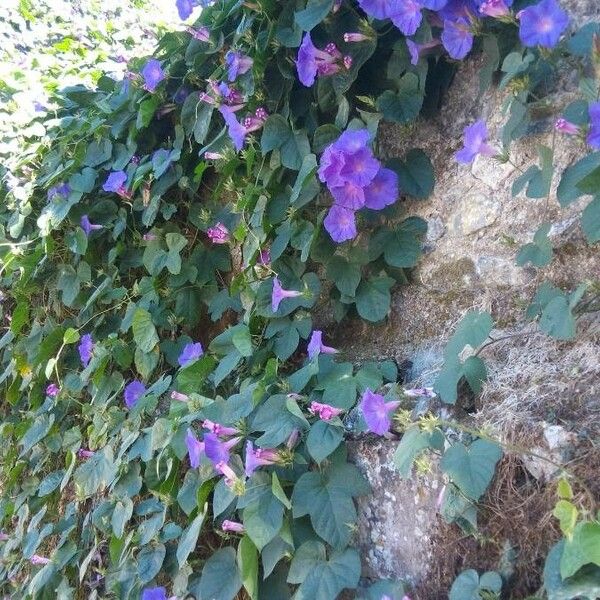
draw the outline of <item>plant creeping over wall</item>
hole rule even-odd
[[[480,54],[482,92],[494,83],[506,91],[506,121],[499,140],[490,140],[484,120],[468,125],[456,161],[469,164],[480,154],[511,162],[511,142],[531,132],[542,114],[552,117],[554,139],[568,135],[587,152],[563,173],[554,171],[553,147],[539,146],[539,163],[519,175],[512,192],[553,202],[552,181],[559,181],[557,197],[562,207],[600,189],[600,24],[590,23],[575,32],[557,0],[533,2],[514,0],[220,0],[206,2],[195,24],[163,36],[153,56],[131,59],[122,82],[101,75],[94,89],[76,85],[56,92],[52,111],[38,117],[46,131],[26,164],[5,178],[1,244],[2,322],[0,381],[3,395],[0,591],[10,598],[234,599],[242,587],[249,598],[333,600],[347,587],[366,599],[400,599],[412,592],[399,581],[360,582],[360,557],[352,545],[357,516],[354,498],[370,493],[365,479],[347,459],[344,440],[349,432],[382,435],[399,440],[394,462],[406,478],[423,451],[436,453],[449,482],[439,500],[442,517],[472,532],[478,503],[491,481],[503,447],[483,432],[470,431],[431,413],[415,422],[403,408],[416,396],[439,396],[444,403],[455,404],[462,381],[477,394],[488,374],[477,349],[488,343],[494,322],[488,313],[468,312],[451,338],[434,388],[403,389],[392,360],[356,365],[346,362],[313,320],[315,307],[326,305],[338,321],[355,316],[372,323],[387,318],[392,290],[407,281],[419,260],[426,222],[407,213],[402,198],[427,199],[436,184],[427,153],[417,147],[387,161],[378,158],[377,133],[382,120],[406,125],[405,132],[436,113],[461,59]],[[555,513],[565,536],[549,554],[542,584],[549,598],[596,597],[600,578],[600,530],[593,499],[577,504],[565,472]],[[573,291],[542,283],[525,316],[555,339],[573,339],[580,314],[598,309],[598,283],[590,279]],[[453,600],[497,595],[510,584],[497,574],[471,571],[462,572],[449,593]],[[545,267],[553,258],[549,224],[541,223],[536,235],[514,256],[518,264]],[[567,70],[579,73],[580,99],[567,106],[553,107],[549,95]],[[590,245],[600,240],[600,194],[581,210],[581,225]],[[192,15],[193,1],[176,1],[182,20]],[[29,177],[28,194],[18,192]]]

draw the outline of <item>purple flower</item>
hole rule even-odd
[[[191,0],[176,0],[176,5],[180,19],[185,20],[192,14],[193,10],[193,4]]]
[[[150,59],[143,68],[141,73],[144,80],[144,88],[150,92],[154,92],[161,81],[165,79],[165,73],[162,68],[160,61],[154,59]]]
[[[240,151],[243,147],[246,135],[251,132],[259,130],[263,125],[267,118],[267,114],[264,108],[260,108],[255,111],[255,115],[246,116],[242,123],[238,122],[232,109],[227,106],[222,105],[219,109],[224,118],[228,128],[228,133],[233,143],[236,150]]]
[[[167,595],[165,587],[155,587],[153,588],[145,588],[142,592],[141,600],[167,600]]]
[[[186,433],[186,445],[190,462],[191,468],[198,468],[200,464],[202,455],[205,453],[205,444],[199,441],[191,429],[188,429]]]
[[[432,10],[440,10],[445,7],[449,0],[419,0],[420,4],[425,8]]]
[[[352,60],[350,56],[343,56],[333,43],[329,43],[323,51],[314,46],[309,32],[306,32],[304,36],[298,52],[296,64],[299,79],[302,84],[307,87],[311,87],[314,83],[317,76],[328,76],[339,72],[342,68],[349,69],[352,64]]]
[[[310,360],[321,353],[328,354],[334,354],[338,352],[337,350],[332,347],[327,346],[322,343],[322,330],[313,330],[307,349]]]
[[[417,65],[420,59],[420,57],[427,53],[431,49],[437,47],[440,43],[439,39],[434,39],[429,42],[419,44],[410,39],[406,39],[407,46],[411,57],[411,65]]]
[[[333,241],[340,243],[355,238],[357,234],[355,216],[353,211],[338,205],[334,205],[330,209],[324,221],[325,228],[330,235]]]
[[[189,363],[198,359],[204,354],[202,345],[199,341],[198,343],[189,343],[185,345],[183,349],[178,358],[178,364],[182,367],[186,367]]]
[[[343,36],[344,41],[347,43],[361,42],[370,39],[367,35],[357,32],[346,32]]]
[[[441,40],[444,47],[452,58],[459,60],[463,59],[472,49],[474,38],[469,21],[464,18],[454,20],[444,20],[444,29],[441,36]]]
[[[336,408],[328,404],[312,401],[308,410],[311,414],[318,415],[321,420],[328,421],[342,413],[343,409]]]
[[[230,82],[235,81],[239,75],[241,75],[249,71],[253,64],[253,60],[249,56],[245,55],[238,51],[229,50],[225,57],[227,68],[228,78]]]
[[[270,249],[268,248],[262,248],[259,253],[259,262],[264,266],[269,265],[271,262],[271,256]]]
[[[358,3],[362,10],[368,15],[381,20],[386,18],[389,16],[388,7],[389,3],[390,5],[390,0],[358,0]],[[397,0],[394,2],[391,3],[397,4]]]
[[[503,17],[509,14],[510,12],[509,8],[512,4],[512,0],[485,0],[479,8],[479,13],[485,16],[494,17],[494,18]]]
[[[103,190],[107,192],[112,192],[120,194],[125,190],[126,190],[125,186],[127,179],[127,174],[123,171],[115,171],[110,173],[106,181],[103,186]]]
[[[246,477],[250,477],[260,466],[266,466],[276,464],[281,460],[277,451],[273,449],[264,449],[254,448],[251,441],[247,441],[245,451],[245,471]]]
[[[93,340],[91,334],[84,334],[81,338],[78,350],[81,362],[84,368],[88,366],[92,356],[94,345]]]
[[[399,401],[386,402],[384,396],[372,392],[368,388],[364,393],[360,404],[360,408],[368,428],[368,430],[379,435],[384,435],[388,433],[391,426],[391,421],[390,414],[397,409],[400,404]]]
[[[271,304],[272,308],[272,312],[277,312],[279,306],[283,299],[288,298],[292,298],[301,296],[303,292],[292,290],[286,290],[282,287],[278,277],[273,278],[272,300]]]
[[[174,390],[174,391],[171,392],[171,399],[183,402],[185,402],[189,401],[189,396],[186,395],[182,393],[178,392]]]
[[[561,117],[556,120],[555,124],[555,128],[558,132],[569,135],[575,135],[579,133],[580,129],[577,125]]]
[[[46,565],[50,563],[52,559],[35,554],[30,558],[30,562],[34,565]]]
[[[566,12],[562,9],[556,0],[543,0],[537,4],[526,8],[520,11],[517,15],[520,22],[519,34],[521,42],[526,46],[531,47],[538,45],[547,48],[552,48],[557,44],[562,34],[568,26],[569,22],[569,18]]]
[[[438,13],[439,17],[443,20],[455,21],[461,19],[470,19],[472,16],[477,14],[477,10],[480,0],[449,0],[446,4]]]
[[[363,207],[365,203],[365,195],[363,187],[351,181],[345,181],[342,185],[335,187],[330,187],[330,191],[335,201],[335,205],[351,210],[357,210]]]
[[[202,422],[202,427],[208,430],[212,433],[216,435],[221,437],[226,436],[235,436],[240,434],[239,429],[232,427],[228,427],[207,419]]]
[[[412,35],[416,32],[422,21],[422,4],[414,0],[404,0],[400,2],[392,2],[392,6],[387,10],[390,12],[389,16],[396,27],[405,35]]]
[[[59,394],[60,390],[59,386],[54,383],[50,383],[46,388],[45,392],[47,396],[51,397],[55,397]]]
[[[77,454],[78,458],[83,459],[92,458],[90,457],[94,456],[95,452],[86,449],[80,448],[77,452]]]
[[[196,29],[192,27],[188,27],[187,30],[192,36],[195,39],[202,42],[210,42],[210,31],[208,27],[204,26],[202,28]]]
[[[227,243],[230,239],[230,235],[229,231],[225,225],[219,222],[215,225],[207,229],[207,235],[213,244],[223,244]]]
[[[245,529],[243,524],[238,522],[228,520],[224,520],[221,527],[224,532],[244,533]]]
[[[590,118],[590,129],[587,138],[587,143],[593,148],[600,151],[600,102],[595,102],[590,104],[588,110]]]
[[[362,147],[354,152],[346,154],[344,164],[341,170],[341,175],[345,180],[350,181],[361,187],[368,185],[373,179],[379,170],[380,166],[379,162],[373,155],[370,147]]]
[[[9,535],[2,531],[0,531],[0,542],[8,541],[7,540],[11,538],[10,537]]]
[[[67,198],[71,192],[70,186],[66,183],[63,183],[56,186],[50,188],[47,193],[47,200],[50,201],[57,197]]]
[[[204,442],[204,449],[206,455],[216,468],[221,464],[227,464],[229,461],[231,449],[239,443],[241,439],[240,437],[234,437],[224,442],[219,439],[215,433],[206,433],[203,438]]]
[[[468,164],[472,162],[478,154],[489,156],[494,156],[496,153],[495,149],[487,143],[488,133],[487,127],[481,119],[464,129],[464,147],[454,155],[457,161],[464,164]]]
[[[411,397],[424,397],[433,398],[437,397],[436,393],[434,392],[433,388],[429,387],[422,387],[418,388],[406,389],[403,392],[406,396]]]
[[[141,396],[146,393],[146,388],[142,382],[138,380],[134,380],[125,387],[124,394],[125,403],[128,409],[132,409],[136,404]]]
[[[103,225],[95,224],[91,223],[89,219],[88,215],[83,215],[80,220],[80,225],[84,232],[87,238],[92,231],[101,230]]]
[[[380,210],[391,204],[395,203],[399,195],[399,191],[398,176],[393,170],[382,167],[372,181],[365,189],[365,207],[375,210]]]

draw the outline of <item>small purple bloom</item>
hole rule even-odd
[[[600,150],[600,102],[595,102],[590,104],[588,110],[590,118],[590,127],[586,142],[595,150]]]
[[[463,59],[471,50],[473,45],[474,37],[471,30],[471,26],[467,19],[462,18],[455,20],[444,20],[444,29],[441,36],[441,40],[444,47],[452,58],[459,60]]]
[[[380,210],[391,204],[395,203],[399,195],[399,190],[398,177],[394,170],[382,167],[370,184],[366,187],[364,192],[365,198],[365,207],[375,210]]]
[[[486,16],[497,18],[507,16],[510,12],[509,8],[513,2],[510,0],[507,1],[503,0],[485,0],[479,8],[479,13]]]
[[[230,452],[233,447],[239,443],[241,438],[236,437],[224,442],[219,439],[216,434],[208,432],[204,436],[204,449],[206,455],[216,468],[219,464],[228,464],[230,457]]]
[[[47,200],[50,201],[57,197],[67,198],[71,192],[70,186],[66,182],[61,184],[53,187],[48,190],[47,195]]]
[[[89,219],[88,215],[83,215],[80,220],[80,225],[84,232],[88,238],[92,231],[102,230],[102,225],[96,224],[91,223]]]
[[[575,135],[579,133],[580,129],[577,125],[561,117],[556,120],[555,125],[555,129],[559,132],[568,135]]]
[[[52,559],[35,554],[30,558],[30,562],[34,565],[46,565],[50,563]]]
[[[47,396],[51,397],[55,397],[59,394],[60,390],[59,386],[54,383],[52,383],[47,386],[45,391]]]
[[[288,298],[292,298],[301,296],[303,292],[292,290],[286,290],[282,287],[280,282],[278,278],[274,276],[273,280],[272,299],[272,310],[274,313],[278,311],[279,306],[283,299]]]
[[[167,600],[167,595],[165,587],[155,587],[153,588],[145,588],[142,592],[141,600]]]
[[[245,529],[243,524],[238,522],[228,520],[224,520],[221,527],[224,532],[244,533]]]
[[[251,441],[247,441],[245,451],[245,471],[246,477],[250,477],[260,466],[266,466],[276,464],[281,460],[277,451],[272,449],[264,449],[254,448]]]
[[[212,433],[220,437],[227,436],[236,436],[240,434],[239,428],[225,426],[207,419],[202,422],[202,427],[208,430]]]
[[[147,91],[154,92],[161,81],[165,79],[165,73],[162,68],[160,61],[154,59],[150,59],[143,68],[141,73],[144,80],[144,86]]]
[[[567,29],[569,22],[569,18],[566,12],[562,9],[556,0],[543,0],[537,4],[526,8],[520,11],[517,16],[520,22],[519,34],[521,41],[525,46],[532,47],[538,45],[547,48],[553,48],[558,42],[563,32]]]
[[[198,468],[200,464],[202,455],[205,453],[205,444],[199,441],[190,428],[186,433],[186,445],[190,462],[191,468]]]
[[[106,181],[103,185],[103,190],[107,192],[113,192],[121,194],[125,187],[127,179],[127,174],[123,171],[115,171],[110,173]]]
[[[224,118],[228,128],[228,133],[233,143],[236,150],[239,151],[243,148],[246,136],[248,133],[259,130],[263,125],[267,117],[266,111],[262,108],[257,109],[254,115],[250,115],[244,118],[242,123],[238,122],[233,110],[227,106],[223,105],[218,108]]]
[[[414,0],[404,0],[401,2],[391,2],[394,6],[387,10],[390,12],[389,16],[396,27],[405,35],[409,36],[414,34],[419,27],[422,21],[422,5],[418,2]]]
[[[81,459],[85,459],[90,458],[94,456],[95,452],[86,449],[80,448],[77,452],[77,457]]]
[[[271,256],[270,249],[268,248],[262,248],[259,253],[259,262],[264,266],[269,265],[271,262]]]
[[[206,151],[203,156],[205,160],[218,160],[224,157],[221,153],[212,152]]]
[[[183,402],[185,402],[189,401],[189,396],[186,395],[182,393],[178,392],[174,390],[174,391],[171,392],[171,399]]]
[[[313,358],[321,353],[328,354],[334,354],[338,352],[335,348],[327,346],[322,343],[322,330],[313,330],[310,340],[307,347],[308,355],[311,360]]]
[[[84,368],[87,368],[92,357],[93,350],[94,346],[93,340],[91,334],[84,334],[81,338],[79,343],[78,350],[81,362]]]
[[[228,78],[230,82],[235,81],[239,75],[241,75],[249,71],[253,64],[253,60],[249,56],[245,55],[238,51],[233,51],[231,50],[226,53],[225,59],[227,67]]]
[[[368,389],[364,393],[360,404],[360,408],[368,428],[370,431],[379,435],[384,435],[388,433],[391,426],[391,421],[390,414],[397,409],[400,404],[399,401],[386,402],[384,396],[375,393]]]
[[[125,388],[124,393],[124,397],[127,408],[132,409],[136,404],[142,395],[146,393],[146,388],[142,382],[138,380],[134,380],[128,384]]]
[[[191,0],[176,0],[176,5],[180,19],[185,20],[192,14],[193,10],[193,4]]]
[[[306,32],[304,36],[300,47],[298,51],[296,64],[299,81],[306,87],[311,87],[314,83],[317,75],[323,76],[327,76],[335,74],[343,68],[348,69],[351,67],[352,63],[351,57],[344,57],[333,43],[328,44],[324,51],[315,47],[311,38],[310,33]]]
[[[0,531],[0,542],[8,541],[7,540],[11,538],[10,537],[9,535],[2,531]]]
[[[223,244],[227,243],[230,239],[230,235],[229,231],[223,223],[219,222],[215,225],[207,229],[207,235],[213,244]]]
[[[150,232],[146,232],[148,233],[143,234],[142,239],[145,241],[154,241],[158,238],[157,237],[154,233]]]
[[[346,32],[343,36],[344,41],[347,43],[352,43],[365,41],[371,38],[361,33],[357,32]]]
[[[210,31],[207,26],[203,26],[197,30],[192,27],[188,27],[187,30],[192,36],[192,37],[198,41],[205,42],[210,42]]]
[[[485,156],[495,156],[496,150],[487,143],[488,133],[487,127],[483,121],[480,120],[464,129],[464,147],[454,155],[457,161],[464,164],[468,164],[472,162],[479,153]]]
[[[329,421],[333,418],[340,415],[343,411],[343,409],[336,408],[328,404],[312,401],[308,410],[311,414],[318,415],[319,418],[324,421]]]
[[[333,241],[340,243],[355,238],[357,233],[354,211],[335,204],[330,208],[324,220],[324,224],[325,228],[330,235]]]
[[[185,345],[183,349],[178,358],[178,364],[182,367],[186,367],[189,363],[198,359],[204,354],[202,345],[199,341],[198,343],[189,343]]]
[[[388,6],[390,4],[389,0],[358,0],[358,3],[362,10],[368,15],[381,20],[389,17]]]

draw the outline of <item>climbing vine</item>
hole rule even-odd
[[[204,1],[195,23],[163,36],[153,56],[131,58],[122,81],[101,75],[96,86],[57,89],[44,135],[27,167],[5,178],[6,200],[2,209],[2,356],[3,417],[0,590],[9,597],[234,598],[243,586],[248,597],[332,600],[348,587],[365,599],[400,598],[411,591],[399,581],[360,583],[360,559],[352,544],[357,517],[354,498],[370,493],[365,479],[347,459],[344,438],[349,431],[401,437],[394,460],[400,473],[407,477],[422,451],[434,451],[449,482],[439,503],[443,518],[473,531],[478,502],[491,482],[503,448],[481,431],[461,431],[433,413],[413,422],[403,407],[416,396],[435,396],[453,405],[463,380],[477,394],[488,374],[478,349],[487,343],[494,323],[489,313],[467,313],[446,347],[444,365],[433,388],[404,389],[392,360],[355,365],[345,361],[318,326],[316,307],[329,309],[338,321],[355,315],[368,322],[382,321],[390,310],[391,289],[406,282],[419,260],[426,222],[407,213],[402,197],[428,198],[435,185],[432,163],[421,148],[383,162],[378,155],[378,131],[381,121],[409,124],[432,113],[462,59],[473,53],[482,55],[481,89],[497,78],[507,93],[507,122],[496,146],[482,120],[468,126],[457,161],[469,164],[479,154],[510,162],[510,143],[526,134],[540,109],[555,113],[555,136],[572,135],[594,151],[557,175],[551,147],[540,146],[540,161],[517,178],[512,192],[532,198],[550,198],[554,177],[560,177],[557,196],[562,207],[597,189],[600,175],[599,24],[590,24],[571,35],[568,16],[555,0],[429,0],[388,2],[373,0]],[[600,529],[592,506],[576,506],[566,473],[555,512],[565,537],[548,556],[543,584],[549,598],[596,596]],[[542,284],[526,314],[555,339],[573,339],[580,313],[598,309],[598,284],[589,280],[573,291]],[[461,573],[450,593],[452,599],[479,598],[484,591],[499,594],[504,583],[498,573]],[[546,99],[566,68],[580,71],[581,99],[566,107],[552,107]],[[543,267],[553,259],[548,224],[514,257],[518,264]],[[581,211],[582,228],[590,245],[600,240],[600,203],[596,197]],[[181,19],[189,19],[197,2],[176,0]],[[30,178],[30,193],[22,195],[18,178]]]

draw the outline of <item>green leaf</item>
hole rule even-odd
[[[104,139],[91,142],[87,147],[85,157],[83,162],[84,166],[93,167],[97,166],[111,158],[112,150],[112,144],[109,139]]]
[[[301,27],[303,31],[310,31],[324,19],[329,13],[333,4],[333,0],[308,0],[305,9],[295,13],[295,22]]]
[[[239,571],[236,562],[236,553],[233,548],[227,547],[219,550],[212,555],[206,562],[204,566],[198,587],[199,597],[213,600],[233,600],[240,589],[242,585]]]
[[[428,198],[434,189],[435,183],[435,176],[432,163],[426,153],[420,149],[411,149],[407,155],[405,161],[401,161],[396,159],[390,161],[389,166],[398,173],[400,188],[402,193],[415,198],[422,199]]]
[[[379,97],[376,102],[377,110],[382,113],[386,120],[404,124],[414,120],[418,116],[422,106],[424,97],[419,85],[419,79],[417,75],[409,72],[404,74],[397,83],[398,89],[397,94],[390,90],[384,91]]]
[[[84,497],[89,497],[108,486],[115,478],[117,471],[117,466],[114,461],[113,452],[111,446],[105,446],[102,450],[96,451],[94,455],[78,466],[74,474],[74,480],[77,487]]]
[[[525,244],[520,250],[517,256],[516,263],[519,266],[524,266],[530,262],[537,267],[542,267],[548,265],[552,259],[552,245],[548,235],[550,228],[550,224],[544,224],[538,228],[534,235],[534,239],[533,243]]]
[[[313,151],[316,153],[320,153],[324,151],[326,147],[335,141],[339,137],[341,132],[339,128],[332,124],[325,124],[318,127],[315,131],[313,137]]]
[[[406,478],[410,477],[411,472],[414,461],[421,452],[430,446],[430,436],[426,433],[421,431],[419,426],[411,426],[404,433],[394,453],[393,461],[402,478]]]
[[[369,243],[369,255],[372,260],[376,258],[382,253],[387,264],[397,268],[410,268],[415,267],[420,257],[422,245],[420,239],[427,232],[427,226],[425,221],[419,218],[413,217],[402,222],[394,229],[381,228],[371,239]]]
[[[461,490],[466,496],[477,501],[484,493],[492,479],[495,471],[495,466],[502,456],[502,450],[497,444],[484,440],[478,439],[468,447],[460,443],[456,443],[446,450],[441,461],[441,468]]]
[[[73,328],[68,328],[65,332],[63,336],[63,342],[66,344],[71,344],[75,343],[80,340],[80,336],[79,331]]]
[[[191,552],[193,551],[196,545],[206,514],[205,512],[200,512],[183,532],[178,544],[176,554],[177,560],[180,568],[183,566]]]
[[[148,311],[142,308],[137,308],[134,313],[132,322],[133,334],[136,344],[142,352],[149,353],[156,345],[160,341],[150,314]]]
[[[574,338],[576,334],[576,320],[572,312],[568,299],[565,295],[561,295],[554,298],[547,303],[542,312],[539,324],[541,330],[550,336],[558,340],[569,340]]]
[[[561,206],[566,207],[580,197],[584,193],[578,186],[582,180],[600,166],[600,152],[595,152],[584,157],[568,168],[563,173],[557,191],[557,196]]]
[[[260,144],[262,152],[265,153],[281,147],[289,139],[292,134],[287,121],[284,117],[279,114],[275,114],[268,117],[263,127]]]
[[[335,548],[343,548],[348,544],[352,532],[351,528],[356,522],[357,516],[352,497],[366,494],[369,490],[368,485],[356,467],[347,463],[338,464],[332,463],[328,468],[321,472],[309,472],[302,475],[298,480],[294,488],[292,500],[294,518],[310,515],[311,522],[316,533]]]
[[[267,544],[274,539],[281,529],[283,522],[283,517],[284,507],[281,502],[273,493],[270,485],[263,483],[265,489],[259,494],[258,499],[252,502],[245,507],[243,511],[243,521],[246,532],[259,551]],[[250,481],[250,485],[259,485],[258,481],[263,481],[255,476]]]
[[[550,191],[551,184],[554,171],[553,166],[553,150],[543,145],[538,147],[541,168],[537,168],[530,179],[527,191],[527,196],[534,199],[547,197]]]
[[[300,170],[303,164],[304,157],[310,154],[310,144],[307,135],[304,130],[292,133],[280,148],[281,158],[281,162],[283,166],[293,170]]]
[[[579,512],[576,506],[567,500],[559,500],[555,506],[552,515],[559,520],[561,532],[567,537],[571,537],[577,522]]]
[[[137,557],[137,562],[138,576],[142,584],[150,582],[159,572],[163,564],[166,553],[165,544],[157,543],[155,544],[145,546],[139,553]]]
[[[38,489],[38,496],[43,497],[53,492],[60,484],[65,474],[65,469],[59,469],[61,470],[54,471],[45,476],[41,482]]]
[[[271,488],[273,494],[289,511],[292,507],[291,503],[282,487],[277,475],[274,471],[272,474],[272,484]]]
[[[582,228],[587,240],[591,244],[600,241],[600,196],[596,196],[586,207],[582,212],[581,221]]]
[[[575,527],[572,537],[566,540],[560,563],[560,572],[563,579],[574,575],[584,566],[590,564],[600,566],[600,523],[596,522],[581,522]]]
[[[502,579],[498,573],[494,572],[486,572],[480,578],[476,570],[470,569],[463,572],[457,577],[452,586],[450,591],[449,600],[480,600],[486,597],[485,592],[490,592],[494,594],[499,594],[502,588]]]
[[[253,431],[263,431],[264,433],[257,440],[257,444],[262,447],[275,447],[285,442],[289,436],[295,429],[305,430],[305,421],[292,413],[288,410],[287,403],[288,397],[284,394],[277,394],[269,398],[259,407],[255,416],[251,423]]]
[[[352,297],[354,296],[361,279],[361,266],[355,263],[351,263],[341,256],[333,256],[327,264],[327,278],[331,281],[333,281],[340,292],[345,295]]]
[[[384,276],[374,277],[368,280],[362,280],[356,292],[356,307],[360,316],[370,322],[376,322],[385,318],[390,308],[391,298],[390,290],[395,282],[391,277]]]
[[[114,535],[119,539],[123,537],[124,529],[126,524],[132,516],[133,510],[133,503],[129,498],[125,498],[116,502],[111,519],[111,525]]]
[[[485,312],[468,311],[459,324],[455,332],[449,341],[445,349],[444,354],[446,358],[451,358],[456,356],[462,352],[464,348],[468,345],[475,349],[479,347],[488,337],[493,327],[493,321],[489,313]]]
[[[346,588],[355,589],[358,583],[360,575],[360,559],[356,550],[350,547],[342,552],[333,553],[327,561],[325,549],[321,542],[307,541],[298,549],[293,558],[288,576],[288,582],[300,585],[294,596],[295,600],[331,600],[338,597],[341,591]]]
[[[258,600],[258,553],[256,548],[248,536],[244,535],[240,541],[237,551],[237,563],[243,585],[251,600]]]
[[[54,422],[55,418],[55,414],[42,414],[36,418],[32,425],[28,429],[19,442],[23,446],[19,456],[22,457],[26,455],[34,446],[47,436]]]
[[[310,429],[306,442],[308,452],[317,463],[321,463],[326,458],[339,446],[343,438],[343,428],[333,425],[319,419]]]

